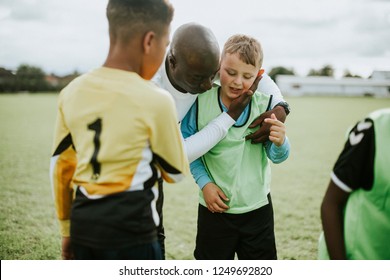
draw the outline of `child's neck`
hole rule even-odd
[[[225,107],[229,110],[229,108],[231,104],[232,100],[226,95],[223,92],[221,87],[220,94],[221,101]]]

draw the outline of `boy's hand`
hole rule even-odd
[[[271,114],[271,118],[267,118],[263,121],[266,123],[271,124],[269,140],[273,142],[275,145],[279,147],[279,146],[283,145],[285,138],[285,127],[284,123],[283,123],[276,118],[275,114]]]
[[[279,106],[276,106],[276,107],[269,111],[265,112],[255,119],[249,127],[252,128],[257,127],[255,126],[260,126],[258,130],[246,136],[246,140],[251,140],[251,144],[263,143],[270,139],[269,138],[271,125],[271,124],[264,122],[265,118],[270,118],[273,113],[279,121],[285,122],[286,116],[287,116],[285,111],[283,107]]]
[[[212,212],[212,213],[216,212],[221,213],[225,211],[229,208],[222,200],[227,201],[229,200],[218,186],[213,183],[207,183],[202,189],[204,197],[208,210]]]
[[[70,237],[62,237],[62,259],[66,260],[70,260],[74,259],[73,251],[71,247],[71,242]]]
[[[237,120],[245,108],[249,103],[251,100],[252,95],[253,95],[257,88],[262,76],[260,75],[261,76],[257,76],[251,87],[247,90],[249,91],[244,92],[238,97],[231,102],[229,109],[227,112],[234,120]]]

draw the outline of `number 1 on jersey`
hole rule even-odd
[[[102,128],[102,122],[101,118],[98,118],[97,120],[92,123],[88,124],[88,129],[91,130],[95,131],[95,135],[93,139],[94,147],[94,151],[90,161],[91,164],[93,169],[93,173],[91,177],[91,179],[95,181],[99,178],[101,169],[100,163],[97,160],[98,153],[100,148],[100,136]]]

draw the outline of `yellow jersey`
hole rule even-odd
[[[154,204],[158,194],[157,181],[161,176],[165,181],[173,183],[180,181],[189,171],[188,162],[184,150],[173,99],[169,93],[159,88],[151,82],[142,79],[137,73],[102,67],[81,76],[70,83],[59,95],[58,108],[50,170],[51,181],[53,189],[57,214],[60,221],[62,236],[68,236],[71,208],[73,203],[72,223],[78,224],[89,223],[88,219],[92,219],[94,225],[101,223],[101,227],[111,227],[105,220],[112,219],[118,223],[123,219],[135,219],[139,223],[151,223],[148,228],[152,229],[159,223]],[[82,197],[75,205],[73,201],[75,188]],[[115,207],[117,196],[123,205],[116,210],[104,208]],[[126,218],[118,212],[127,211]],[[80,234],[84,229],[75,231]],[[105,205],[104,201],[112,201]]]

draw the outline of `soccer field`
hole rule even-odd
[[[291,154],[287,161],[279,165],[272,165],[272,182],[271,191],[274,205],[277,246],[279,259],[317,259],[317,241],[321,228],[319,207],[329,180],[329,176],[332,166],[343,146],[346,130],[371,111],[379,108],[390,107],[390,99],[325,97],[295,97],[286,99],[291,105],[292,111],[286,122],[288,136],[291,142]],[[1,260],[20,259],[43,259],[47,260],[60,258],[60,240],[49,181],[49,163],[56,109],[57,94],[19,94],[17,95],[0,95],[0,180],[2,188],[0,202],[0,256]],[[167,259],[193,259],[193,253],[196,231],[198,188],[190,177],[185,182],[175,185],[166,185],[165,191],[164,222],[167,237],[166,241]]]

